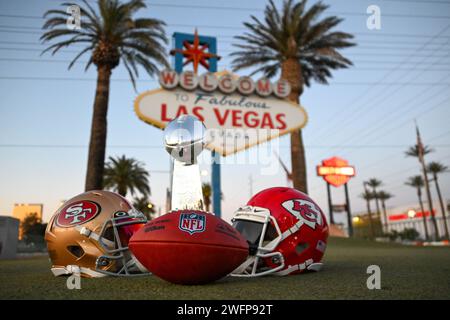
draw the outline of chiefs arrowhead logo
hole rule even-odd
[[[288,200],[282,203],[282,205],[287,211],[293,215],[300,221],[301,221],[312,229],[316,229],[316,225],[322,226],[323,223],[321,211],[315,204],[310,201],[305,200],[301,199],[291,199],[293,200]]]
[[[100,213],[100,206],[96,203],[92,201],[79,201],[68,205],[61,210],[56,220],[56,224],[61,227],[71,227],[85,223],[91,220]]]

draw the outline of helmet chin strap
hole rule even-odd
[[[296,265],[291,265],[289,266],[285,269],[274,273],[274,275],[280,276],[284,276],[296,271],[301,270],[319,271],[321,268],[323,264],[321,263],[313,263],[313,259],[308,259],[303,263]]]
[[[285,264],[284,263],[284,259],[283,255],[279,252],[270,252],[268,253],[257,253],[257,255],[248,257],[247,260],[231,273],[230,275],[236,277],[256,277],[268,275],[272,274],[276,274],[276,272],[284,268]],[[272,257],[276,257],[280,260],[280,264],[276,267],[268,270],[258,272],[257,269],[259,259],[271,258]],[[250,274],[246,270],[252,266],[252,270]]]
[[[107,275],[84,267],[80,267],[76,265],[68,265],[64,267],[57,267],[51,268],[51,270],[54,276],[69,275],[75,275],[82,276],[84,275],[95,278],[101,277],[105,277]]]
[[[313,271],[317,272],[321,270],[323,266],[323,263],[313,263],[308,266],[307,265],[307,270],[312,271]]]
[[[92,239],[100,243],[100,241],[104,243],[106,245],[112,248],[114,247],[114,242],[104,238],[105,237],[100,237],[100,235],[85,227],[82,227],[78,225],[74,227],[81,235],[82,235]]]

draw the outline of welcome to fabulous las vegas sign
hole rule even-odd
[[[288,100],[291,89],[289,83],[282,79],[272,84],[266,77],[255,81],[248,76],[240,77],[226,71],[213,73],[212,65],[220,58],[216,53],[215,38],[198,36],[197,30],[194,35],[174,33],[175,49],[170,52],[175,55],[175,67],[178,72],[169,69],[159,73],[159,81],[161,88],[144,92],[136,98],[134,108],[138,117],[145,122],[162,129],[172,120],[183,114],[190,114],[195,116],[204,123],[207,129],[206,136],[206,147],[219,153],[224,156],[229,155],[304,127],[307,121],[307,115],[303,107]],[[183,71],[181,65],[193,64],[193,71]],[[200,75],[196,75],[200,65],[210,71]]]

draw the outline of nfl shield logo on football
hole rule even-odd
[[[191,235],[195,233],[199,233],[204,231],[206,226],[206,216],[194,213],[184,213],[180,215],[179,228],[181,230],[187,232]]]

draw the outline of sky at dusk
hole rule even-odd
[[[424,143],[431,146],[435,151],[426,157],[426,161],[439,161],[450,167],[450,79],[450,1],[376,0],[326,0],[330,7],[323,16],[337,15],[345,19],[336,29],[354,34],[357,46],[340,51],[355,64],[347,70],[334,71],[329,85],[313,84],[301,96],[301,103],[307,111],[309,120],[303,132],[307,159],[309,195],[327,212],[326,183],[316,175],[315,166],[324,159],[333,156],[343,157],[355,166],[357,175],[349,183],[351,205],[354,213],[364,210],[365,202],[357,196],[363,191],[362,181],[375,177],[383,181],[383,189],[395,195],[387,206],[403,206],[416,204],[416,192],[403,184],[409,176],[420,174],[417,159],[404,157],[404,151],[415,142],[414,118],[419,125]],[[40,53],[46,47],[39,42],[44,12],[61,7],[64,1],[48,0],[0,0],[0,215],[11,215],[14,203],[44,203],[44,220],[48,220],[61,202],[83,191],[96,76],[95,67],[85,72],[83,63],[78,63],[67,71],[68,61],[76,55],[79,46],[63,50],[54,56]],[[108,120],[107,157],[125,155],[143,162],[150,173],[151,200],[164,211],[166,189],[169,185],[169,156],[163,148],[162,131],[139,120],[133,110],[133,103],[138,94],[158,87],[157,82],[141,71],[135,92],[124,67],[120,65],[112,74]],[[157,18],[167,22],[166,32],[169,38],[176,32],[193,33],[197,27],[199,34],[217,37],[219,54],[223,57],[219,63],[219,71],[230,68],[233,36],[244,33],[243,22],[248,21],[251,14],[262,18],[265,1],[250,0],[206,1],[159,0],[146,2],[147,6],[139,15]],[[268,187],[286,185],[286,176],[274,155],[270,154],[270,162],[277,163],[276,174],[266,175],[261,172],[262,164],[238,164],[226,163],[222,164],[223,217],[229,219],[235,209],[247,202],[251,194]],[[368,30],[366,9],[371,3],[381,7],[381,30]],[[289,135],[278,139],[280,156],[290,169]],[[444,199],[450,199],[450,175],[446,172],[439,178]],[[335,204],[344,203],[344,190],[332,189]],[[209,151],[205,151],[200,166],[210,174]],[[255,150],[241,152],[240,157],[254,156]],[[248,75],[249,71],[238,71],[239,75]],[[211,176],[205,175],[203,180],[208,182]]]

